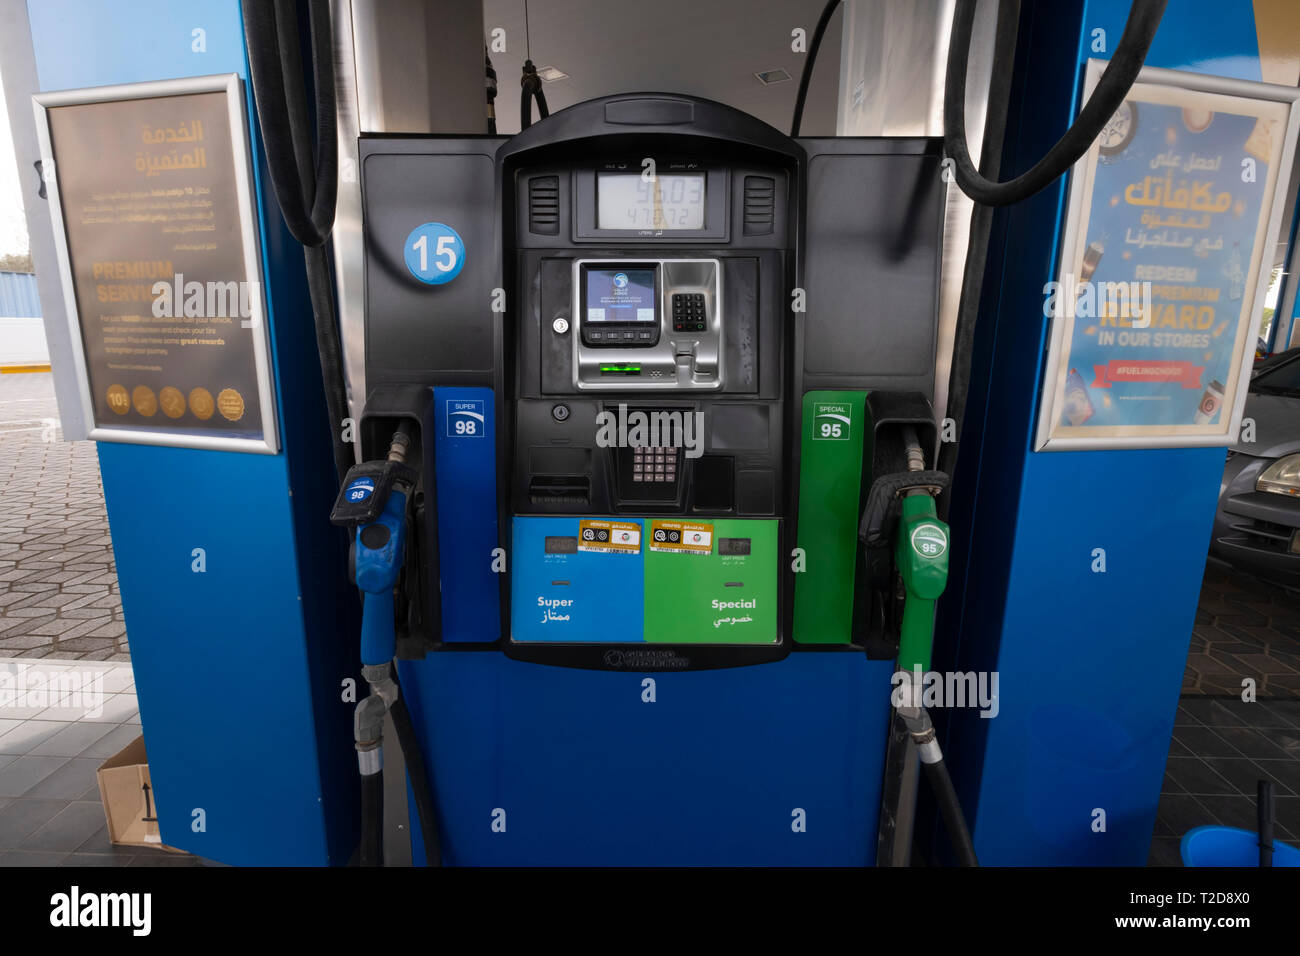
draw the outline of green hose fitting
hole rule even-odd
[[[949,530],[947,524],[937,518],[934,501],[929,494],[913,493],[903,499],[896,543],[895,563],[901,574],[906,592],[901,630],[898,669],[929,671],[933,636],[935,602],[945,589],[948,575]]]

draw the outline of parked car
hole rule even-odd
[[[1252,378],[1272,367],[1287,362],[1300,355],[1300,346],[1279,352],[1256,359],[1252,369]]]
[[[1300,590],[1300,350],[1291,350],[1252,378],[1242,418],[1253,421],[1253,434],[1244,427],[1239,442],[1229,450],[1215,518],[1209,556],[1281,585]]]

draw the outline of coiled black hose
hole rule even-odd
[[[1000,3],[993,60],[997,67],[991,76],[984,143],[979,171],[972,166],[966,140],[965,115],[966,79],[976,0],[958,0],[954,15],[945,86],[945,149],[960,188],[977,203],[972,218],[949,375],[947,417],[953,421],[956,440],[942,443],[936,467],[954,477],[970,385],[972,357],[992,223],[992,207],[1017,202],[1037,193],[1069,169],[1086,151],[1125,98],[1142,67],[1168,0],[1134,0],[1125,28],[1111,60],[1078,118],[1039,163],[1023,174],[1005,183],[996,181],[1005,130],[1020,13],[1019,0]],[[939,515],[946,518],[951,504],[949,494],[939,500]]]
[[[351,445],[343,440],[342,424],[348,413],[340,337],[327,255],[323,247],[332,230],[336,208],[338,173],[337,118],[330,14],[328,0],[308,0],[315,106],[315,144],[307,120],[308,109],[297,26],[298,17],[296,0],[241,4],[253,93],[263,140],[263,150],[279,207],[290,232],[304,247],[304,256],[335,464],[340,482],[356,459]]]
[[[972,211],[949,370],[946,417],[954,423],[955,440],[941,443],[936,460],[936,468],[954,478],[970,384],[975,333],[981,302],[995,207],[976,203]],[[979,169],[987,178],[996,180],[999,175],[1008,114],[1022,0],[1001,0],[998,7],[992,63],[999,67],[991,72]],[[938,516],[947,520],[952,497],[946,490],[936,501]]]
[[[982,176],[972,163],[966,140],[965,111],[966,83],[976,0],[956,0],[945,83],[944,122],[945,153],[953,162],[955,177],[962,190],[976,202],[989,205],[1007,205],[1030,197],[1061,176],[1084,154],[1125,99],[1142,68],[1168,0],[1134,0],[1122,36],[1093,93],[1070,128],[1037,164],[1013,180],[998,183]],[[995,59],[999,70],[1005,67]]]

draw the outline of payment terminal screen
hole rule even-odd
[[[585,320],[589,323],[614,322],[657,322],[656,297],[656,270],[652,268],[625,269],[587,269],[585,283]]]

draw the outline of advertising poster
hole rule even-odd
[[[256,249],[248,193],[248,157],[241,117],[242,101],[234,78],[208,78],[213,90],[145,96],[137,94],[159,83],[104,92],[91,90],[40,97],[50,157],[57,172],[51,196],[63,247],[64,286],[84,369],[83,392],[96,439],[270,450],[274,443],[263,303],[259,266],[248,250]]]
[[[1149,69],[1074,171],[1061,274],[1045,291],[1044,314],[1052,318],[1052,346],[1038,435],[1038,449],[1228,444],[1236,430],[1276,238],[1275,203],[1280,170],[1293,152],[1292,100],[1282,101],[1241,95],[1239,87],[1277,88],[1237,82],[1232,93],[1147,81],[1149,75],[1188,77]],[[1100,64],[1092,63],[1089,89],[1100,72]]]

